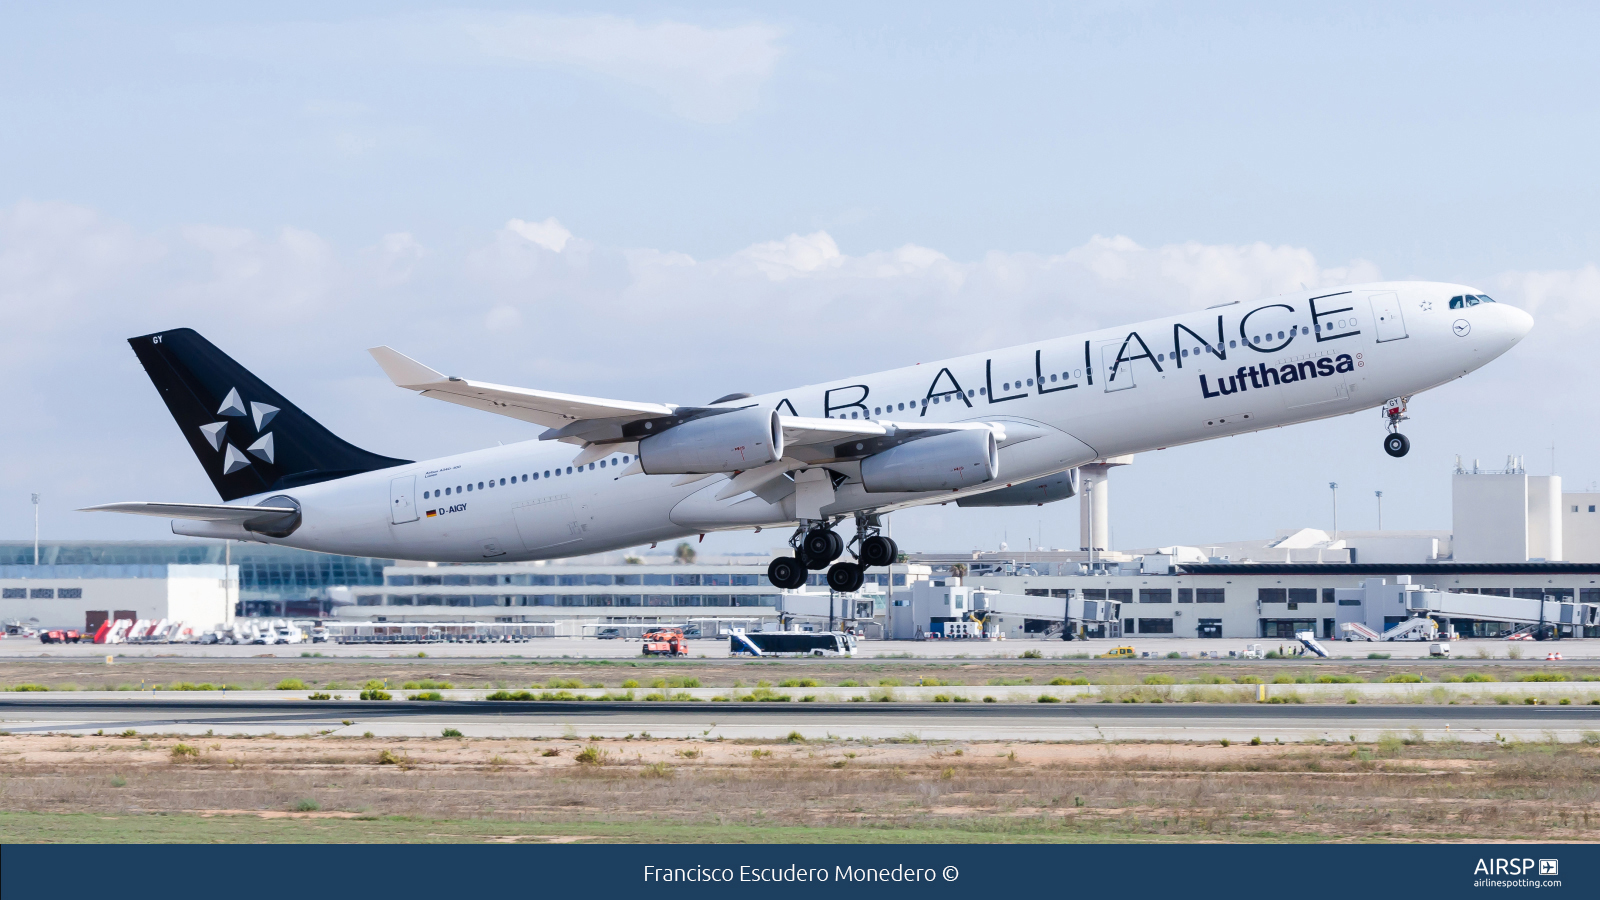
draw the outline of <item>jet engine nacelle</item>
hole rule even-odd
[[[647,474],[707,474],[744,470],[779,461],[785,444],[777,410],[750,408],[693,419],[641,440],[637,454],[642,468]]]
[[[975,486],[998,478],[998,443],[993,430],[985,428],[954,431],[901,444],[863,460],[861,466],[863,486],[867,492],[876,493],[951,490]]]

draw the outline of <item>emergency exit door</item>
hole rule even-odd
[[[1108,392],[1129,389],[1136,386],[1132,361],[1121,357],[1123,351],[1124,341],[1115,341],[1102,344],[1101,349],[1104,390]]]
[[[391,479],[391,524],[400,524],[412,522],[418,519],[414,498],[415,475]]]
[[[1377,343],[1402,339],[1408,336],[1398,295],[1395,291],[1370,294],[1370,301],[1373,314]]]

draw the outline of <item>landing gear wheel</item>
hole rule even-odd
[[[807,569],[796,557],[779,557],[770,561],[768,569],[768,577],[773,586],[781,589],[790,590],[796,589],[805,584],[807,577]]]
[[[842,562],[831,566],[826,574],[830,589],[840,593],[852,593],[859,590],[864,582],[864,572],[862,566],[854,563]]]
[[[867,567],[878,567],[891,565],[898,558],[898,547],[892,539],[879,535],[874,535],[863,540],[860,545],[859,558],[860,564]]]
[[[1396,458],[1404,457],[1409,452],[1410,446],[1409,438],[1397,432],[1386,436],[1384,440],[1384,449],[1387,454]]]
[[[839,558],[844,550],[844,542],[838,534],[829,528],[815,528],[807,533],[802,540],[801,547],[806,562],[813,568],[820,568]]]

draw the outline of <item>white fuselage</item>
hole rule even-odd
[[[1473,371],[1511,348],[1532,327],[1529,315],[1499,302],[1450,310],[1450,297],[1476,291],[1449,283],[1395,282],[1302,292],[1049,340],[773,393],[742,401],[791,415],[915,422],[1004,422],[998,480],[961,492],[885,494],[864,491],[858,461],[826,467],[846,476],[822,514],[829,516],[942,502],[1062,471],[1099,459],[1341,415],[1419,393]],[[531,440],[240,499],[242,505],[285,494],[301,505],[302,523],[288,538],[276,539],[213,523],[174,520],[177,533],[254,540],[340,554],[454,562],[509,561],[566,557],[658,542],[709,531],[783,525],[796,520],[794,495],[771,502],[748,493],[717,501],[727,478],[715,475],[683,485],[681,476],[635,474],[619,478],[626,465],[622,452],[578,468],[571,465],[581,449],[566,443]]]

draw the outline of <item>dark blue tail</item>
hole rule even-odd
[[[369,453],[338,438],[192,329],[183,328],[128,339],[131,345],[222,499],[227,500],[319,482],[411,462]]]

